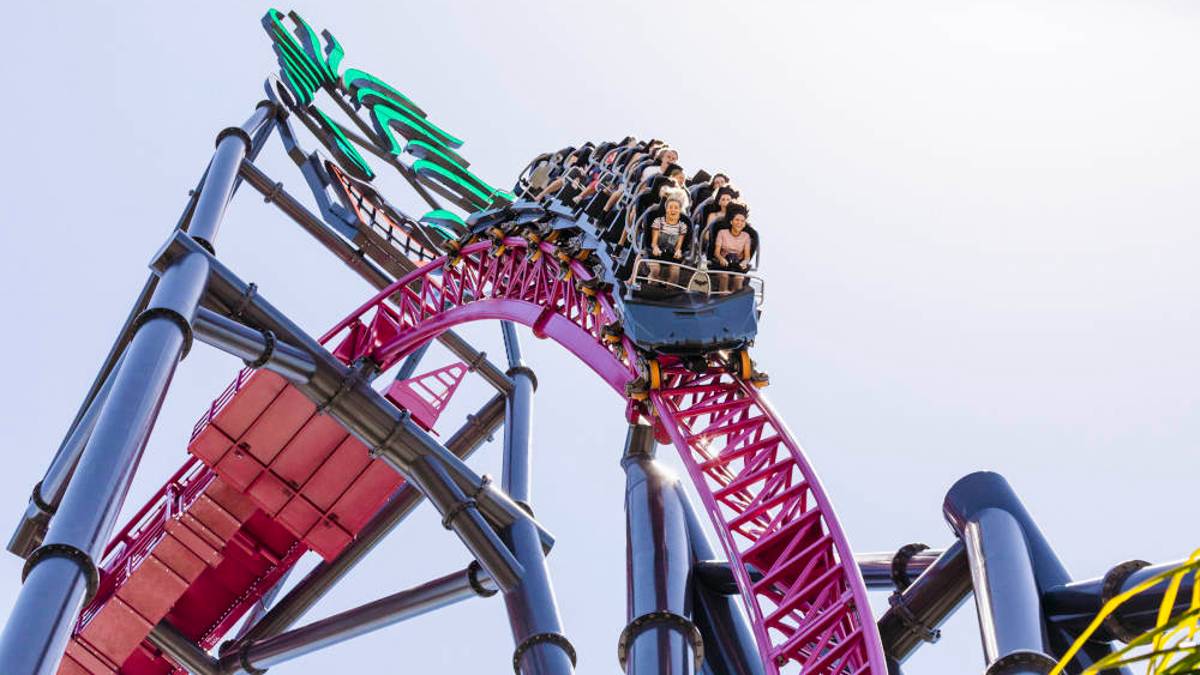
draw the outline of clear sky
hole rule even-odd
[[[774,382],[766,392],[808,450],[856,550],[890,550],[914,540],[941,547],[952,540],[939,509],[946,489],[961,475],[986,467],[1006,474],[1076,577],[1098,576],[1119,561],[1178,559],[1200,545],[1195,513],[1200,260],[1200,6],[1190,2],[916,2],[646,3],[641,2],[299,3],[293,5],[315,28],[330,28],[347,48],[345,65],[370,70],[406,92],[446,129],[466,140],[463,151],[483,178],[506,187],[533,154],[586,140],[656,135],[678,147],[684,167],[726,171],[743,190],[763,239],[768,302],[754,355]],[[6,10],[6,55],[0,67],[10,88],[0,112],[9,159],[0,170],[0,276],[9,376],[0,398],[7,461],[0,477],[0,527],[14,525],[146,275],[145,264],[165,238],[207,161],[217,130],[248,117],[275,62],[256,3],[17,3]],[[534,506],[559,539],[550,562],[568,635],[580,650],[580,674],[616,673],[615,643],[625,620],[621,401],[564,351],[523,333],[529,363],[540,373]],[[216,244],[226,262],[311,332],[319,333],[369,294],[367,286],[248,191],[235,201]],[[512,645],[500,600],[475,600],[277,668],[280,673],[369,672],[507,672]],[[346,608],[462,567],[468,554],[424,506],[316,610],[315,616]],[[199,346],[181,367],[127,504],[136,509],[182,461],[191,424],[236,371],[237,361]],[[967,603],[945,628],[943,640],[910,660],[912,674],[977,672],[982,668],[974,607]],[[273,142],[261,165],[299,195],[303,182]],[[18,592],[20,560],[0,556],[0,616]],[[461,389],[448,427],[488,395],[478,384]],[[467,329],[498,357],[502,353],[497,326]],[[498,443],[471,461],[480,471],[499,473]],[[434,349],[430,367],[450,359]]]

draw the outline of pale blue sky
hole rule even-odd
[[[952,537],[940,514],[941,498],[954,479],[979,468],[999,470],[1011,480],[1074,575],[1088,578],[1127,558],[1175,559],[1200,545],[1194,513],[1197,419],[1200,174],[1200,6],[1189,2],[918,2],[645,3],[294,3],[315,28],[330,28],[347,48],[345,65],[370,70],[405,91],[465,144],[474,171],[505,187],[533,154],[582,140],[657,135],[678,147],[685,167],[727,171],[742,188],[764,237],[767,307],[755,356],[774,381],[767,393],[814,460],[856,550],[890,550],[914,540],[942,546]],[[10,159],[0,171],[0,272],[10,373],[0,404],[9,460],[0,480],[0,528],[15,523],[146,274],[145,264],[168,233],[211,152],[215,132],[248,116],[276,62],[259,21],[267,4],[84,3],[23,3],[7,10],[6,57],[0,66],[10,89],[0,113]],[[623,477],[617,463],[624,434],[620,400],[564,352],[524,334],[528,360],[539,373],[535,507],[559,540],[550,561],[568,634],[580,651],[580,675],[616,672],[615,642],[624,622]],[[367,297],[368,288],[260,199],[247,192],[236,201],[216,244],[224,260],[316,334]],[[507,672],[512,646],[500,600],[472,601],[274,669],[285,674],[392,668],[409,672]],[[424,507],[316,611],[336,611],[458,568],[469,558]],[[181,367],[128,503],[135,509],[182,461],[190,425],[236,371],[236,361],[199,346]],[[946,626],[942,642],[915,655],[912,674],[978,672],[982,667],[972,604]],[[19,589],[19,560],[0,556],[0,616]],[[261,164],[299,194],[303,183],[274,143]],[[460,390],[455,420],[487,395],[477,384]],[[465,331],[501,355],[498,329],[488,324]],[[472,460],[479,471],[498,472],[495,443]],[[435,349],[430,367],[449,359]]]

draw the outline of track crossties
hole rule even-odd
[[[191,460],[110,547],[100,593],[80,623],[62,672],[117,672],[111,664],[123,662],[126,673],[165,673],[167,662],[140,641],[164,615],[203,646],[211,647],[305,550],[315,550],[328,560],[344,547],[404,480],[285,381],[266,372],[243,371],[197,424],[189,450],[204,464]],[[713,357],[704,373],[665,362],[661,385],[644,401],[627,401],[627,413],[653,419],[659,437],[676,445],[729,557],[768,671],[855,675],[887,672],[866,596],[866,590],[835,515],[805,455],[756,387],[730,372],[725,360]],[[635,351],[628,338],[609,339],[619,318],[610,295],[589,285],[589,268],[551,242],[511,237],[473,243],[407,274],[349,315],[321,339],[344,364],[368,358],[383,370],[454,325],[481,320],[506,320],[528,325],[538,337],[555,340],[577,356],[622,396],[637,373]],[[118,636],[108,645],[91,625],[109,615],[120,619],[102,619]],[[154,607],[130,600],[147,589],[163,593]],[[178,552],[190,566],[172,561],[171,553]]]

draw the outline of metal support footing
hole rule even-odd
[[[253,187],[265,196],[272,195],[272,202],[283,212],[375,288],[382,289],[392,284],[395,279],[365,258],[362,251],[355,248],[251,162],[244,161],[241,168],[241,176]],[[486,355],[478,351],[454,331],[447,331],[436,337],[440,343],[470,366],[471,370],[477,372],[500,392],[507,393],[511,388],[511,382],[501,369],[486,359]],[[396,259],[406,273],[416,266],[406,259]]]
[[[574,671],[575,653],[565,635],[542,545],[530,521],[517,521],[504,532],[504,538],[525,571],[520,583],[503,595],[516,648],[513,659],[514,671],[519,675],[568,675]],[[513,324],[503,321],[502,328],[510,374],[513,386],[506,403],[503,463],[501,482],[503,490],[518,503],[526,504],[531,500],[532,478],[532,407],[535,382],[531,372],[522,361],[520,344]]]
[[[303,578],[234,644],[226,643],[221,648],[222,655],[246,642],[278,635],[290,627],[324,596],[326,592],[346,575],[424,499],[424,495],[407,481],[364,527],[350,544],[332,561],[320,563]],[[462,458],[468,457],[491,436],[504,420],[505,396],[497,394],[474,414],[469,416],[467,422],[447,440],[446,448],[456,456]]]
[[[940,635],[938,628],[962,603],[971,592],[971,577],[964,545],[959,540],[940,555],[905,590],[895,592],[889,599],[890,609],[877,621],[886,655],[902,664],[922,642],[935,642]]]
[[[691,555],[686,512],[679,499],[676,487],[679,481],[654,460],[655,444],[652,427],[634,424],[629,430],[622,465],[626,473],[627,561],[628,600],[627,614],[630,624],[622,634],[618,654],[622,669],[631,675],[665,674],[686,675],[696,672],[703,657],[699,631],[691,624]],[[684,621],[671,620],[672,615]]]
[[[148,641],[193,675],[221,675],[222,672],[217,661],[166,620],[162,620],[153,628],[148,636]]]
[[[281,375],[294,383],[307,383],[317,368],[309,356],[295,347],[279,341],[273,332],[256,330],[202,307],[197,313],[194,323],[195,334],[203,342],[243,359],[249,368],[266,368]]]
[[[996,473],[980,472],[962,478],[948,491],[943,508],[945,516],[964,544],[975,595],[985,656],[990,673],[1041,675],[1049,670],[1043,663],[1053,663],[1048,654],[1065,652],[1071,637],[1048,630],[1042,614],[1040,596],[1048,584],[1057,586],[1070,580],[1066,571],[1007,482]],[[1077,659],[1086,665],[1106,651],[1101,645]],[[1041,654],[1045,660],[1022,657],[1007,658],[1011,654]]]
[[[1100,578],[1069,583],[1051,589],[1044,594],[1043,602],[1048,621],[1057,628],[1076,635],[1085,629],[1109,600],[1143,583],[1150,578],[1180,566],[1183,561],[1150,565],[1144,561],[1134,560],[1116,565]],[[1151,629],[1157,624],[1159,611],[1168,585],[1165,581],[1123,602],[1115,612],[1107,617],[1093,637],[1093,641],[1106,642],[1113,640],[1127,642]],[[1189,609],[1194,592],[1194,574],[1184,576],[1178,589],[1171,615],[1175,616]]]
[[[339,613],[304,626],[269,638],[244,643],[235,650],[224,654],[220,660],[221,673],[255,673],[312,652],[394,624],[469,598],[494,594],[498,589],[488,576],[479,574],[471,566],[410,589],[393,594],[362,606]]]

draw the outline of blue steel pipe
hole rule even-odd
[[[1074,635],[1060,627],[1047,625],[1041,605],[1041,595],[1070,581],[1068,572],[1031,516],[1006,480],[994,472],[975,472],[957,481],[947,493],[943,507],[944,516],[966,547],[989,667],[988,675],[1044,672],[1047,662],[1054,663],[1052,655],[1065,653],[1074,640]],[[1081,670],[1112,651],[1107,644],[1090,643],[1077,656],[1070,671]]]
[[[703,638],[704,650],[704,672],[713,675],[764,675],[765,671],[749,622],[737,598],[708,588],[702,583],[693,583],[695,622]],[[708,539],[698,514],[684,490],[681,482],[676,482],[675,492],[685,514],[693,564],[717,559],[718,555]]]
[[[25,582],[0,639],[0,673],[49,675],[56,671],[80,608],[95,592],[99,579],[97,561],[112,531],[175,370],[191,343],[191,324],[207,285],[210,273],[209,259],[200,253],[184,253],[167,262],[146,309],[138,314],[129,327],[132,335],[121,356],[121,367],[113,373],[110,391],[46,535],[44,544],[29,555],[25,567]],[[189,224],[189,231],[210,242],[217,231],[239,167],[252,141],[245,128],[223,131]],[[273,107],[260,106],[245,125],[255,131],[272,119]],[[213,180],[224,173],[232,176],[227,180]]]
[[[53,514],[56,510],[96,418],[119,361],[132,336],[133,323],[146,307],[158,283],[158,276],[152,273],[148,278],[82,402],[42,481],[35,485],[28,507],[7,545],[9,551],[22,558],[27,557],[43,540]],[[247,138],[252,136],[249,157],[255,156],[274,128],[274,108],[268,103],[260,103],[254,115],[240,128]],[[207,181],[210,164],[192,193],[175,227],[186,231],[192,222],[200,192]],[[240,183],[240,177],[232,186],[229,193],[230,199]],[[210,190],[210,194],[217,192],[215,188]]]
[[[503,595],[516,647],[513,660],[514,671],[528,675],[568,675],[574,672],[575,652],[565,636],[542,545],[536,528],[531,521],[521,518],[508,527],[504,538],[525,570],[519,584]],[[506,403],[502,481],[502,488],[515,501],[528,509],[531,496],[532,431],[532,400],[535,384],[532,373],[522,362],[519,339],[511,322],[502,322],[502,328],[512,384]]]
[[[629,430],[622,466],[626,474],[626,484],[628,623],[618,640],[618,658],[627,675],[690,675],[698,671],[703,660],[702,636],[691,620],[692,608],[691,579],[692,555],[685,510],[676,491],[677,479],[654,460],[655,441],[651,427],[633,424]]]

